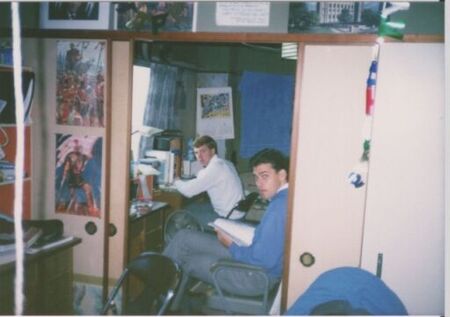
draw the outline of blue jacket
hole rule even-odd
[[[283,189],[274,195],[268,206],[260,223],[256,228],[252,244],[247,247],[241,247],[233,243],[230,245],[229,249],[234,259],[238,261],[258,266],[264,268],[270,276],[278,279],[281,278],[283,265],[284,246],[285,236],[285,227],[287,208],[288,189]]]
[[[322,273],[296,301],[287,311],[285,315],[309,315],[316,306],[330,301],[339,300],[347,301],[353,309],[362,309],[373,315],[407,315],[407,311],[399,298],[382,280],[373,274],[360,268],[348,267],[340,267]]]

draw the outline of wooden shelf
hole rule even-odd
[[[15,181],[13,180],[10,181],[0,182],[0,186],[3,186],[15,184]],[[31,181],[31,177],[26,177],[22,179],[23,182],[30,181]]]
[[[375,34],[323,34],[311,33],[307,34],[299,33],[241,33],[199,32],[161,32],[157,34],[143,31],[139,32],[135,31],[103,30],[71,30],[49,29],[44,30],[38,29],[28,29],[24,28],[21,33],[22,37],[51,38],[72,38],[95,39],[107,39],[120,41],[139,40],[164,41],[195,42],[215,42],[266,43],[296,42],[313,43],[374,43],[379,36]],[[406,34],[401,42],[444,42],[444,35],[412,34]],[[0,37],[10,37],[12,33],[10,28],[0,28]],[[385,42],[399,42],[397,40],[386,37]]]

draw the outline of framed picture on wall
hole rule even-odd
[[[197,6],[197,2],[187,2],[177,1],[173,2],[159,1],[149,1],[145,2],[117,2],[114,6],[114,29],[122,30],[145,31],[151,31],[155,33],[162,31],[166,32],[189,31],[195,31],[196,22],[195,22]]]
[[[233,107],[232,98],[232,91],[231,87],[220,87],[216,88],[197,88],[197,134],[202,135],[209,135],[214,138],[219,140],[222,139],[234,139],[234,133]]]
[[[335,34],[344,33],[373,34],[378,32],[378,26],[380,22],[380,15],[383,2],[368,2],[327,1],[323,2],[291,2],[289,6],[288,33],[316,33]]]
[[[44,2],[40,4],[40,27],[46,29],[109,29],[112,18],[111,4],[108,2]]]
[[[98,136],[77,135],[57,133],[56,135],[55,186],[55,212],[60,213],[87,216],[101,218],[101,213],[100,209],[102,190],[101,191],[102,170],[102,138]]]
[[[105,88],[106,68],[106,41],[90,40],[58,40],[57,44],[56,77],[56,123],[60,125],[64,125],[86,127],[104,127]]]

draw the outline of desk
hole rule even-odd
[[[128,254],[127,258],[129,262],[140,254],[145,251],[152,251],[161,252],[164,247],[164,225],[167,218],[173,210],[167,202],[153,201],[151,207],[148,212],[142,213],[137,213],[130,215],[129,220],[128,249]],[[127,305],[129,301],[141,292],[142,286],[136,279],[132,278],[127,282],[125,301],[125,305]]]
[[[141,253],[145,251],[152,251],[161,252],[164,246],[164,226],[165,220],[172,211],[172,209],[168,203],[153,200],[151,208],[148,212],[133,214],[129,219],[128,250],[128,261],[136,257]]]
[[[185,197],[181,193],[174,189],[167,190],[163,189],[153,190],[153,199],[159,201],[167,202],[174,210],[180,209],[188,203],[195,201],[199,201],[204,199],[208,199],[205,192],[190,198]]]
[[[66,243],[47,250],[31,255],[25,255],[25,270],[24,275],[25,283],[24,287],[25,301],[24,314],[31,315],[69,315],[73,314],[73,247],[81,242],[80,238],[75,238]],[[3,261],[0,265],[0,315],[14,315],[14,295],[15,261],[13,255],[9,261]]]

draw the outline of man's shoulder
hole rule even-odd
[[[220,167],[231,166],[234,168],[234,165],[229,161],[225,159],[221,158],[216,155],[217,156],[213,157],[208,165],[208,167],[210,167],[212,168],[216,166],[216,167]]]
[[[287,203],[288,193],[288,189],[286,188],[277,193],[270,202],[270,204],[285,204]]]

